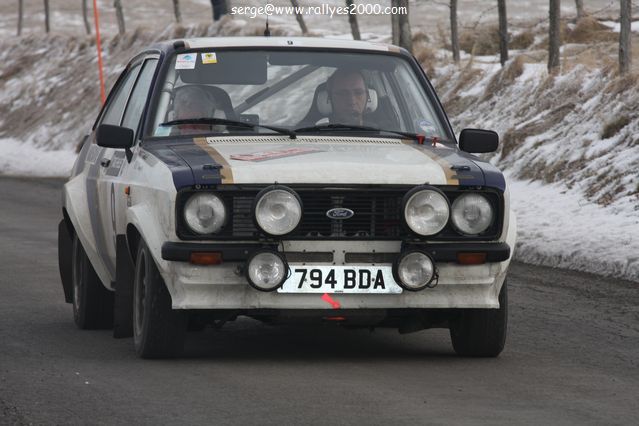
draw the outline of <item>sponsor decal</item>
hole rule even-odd
[[[217,60],[216,53],[212,52],[208,53],[202,53],[201,55],[202,63],[205,64],[213,64],[217,63]]]
[[[310,148],[288,148],[290,149],[266,151],[244,154],[236,154],[229,156],[233,160],[258,162],[270,160],[301,155],[319,152],[324,152],[321,150]]]
[[[195,69],[196,62],[197,56],[195,53],[189,53],[185,54],[178,54],[176,60],[175,69]]]
[[[354,211],[346,208],[334,208],[332,209],[331,209],[326,212],[326,216],[331,219],[339,220],[343,220],[348,219],[354,216]]]

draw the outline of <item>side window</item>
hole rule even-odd
[[[131,68],[120,85],[114,97],[107,106],[101,122],[102,124],[119,125],[122,117],[128,96],[140,70],[140,65],[138,64]]]
[[[158,60],[156,59],[150,59],[145,62],[137,82],[134,88],[127,105],[122,124],[122,126],[132,129],[136,131],[141,118],[148,95],[154,73]]]

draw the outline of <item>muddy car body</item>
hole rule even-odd
[[[437,327],[450,327],[454,349],[461,355],[497,356],[505,342],[507,315],[506,275],[515,241],[516,227],[503,174],[473,154],[496,150],[497,134],[471,129],[462,131],[458,142],[432,87],[416,60],[405,50],[389,45],[324,39],[320,38],[193,38],[154,45],[133,59],[119,78],[85,142],[63,193],[63,219],[59,225],[60,267],[67,302],[73,303],[75,320],[80,328],[114,327],[116,337],[133,335],[137,353],[146,358],[178,355],[187,329],[223,323],[243,314],[271,322],[326,322],[352,327],[395,327],[405,332]],[[350,101],[350,118],[340,119],[337,111]]]

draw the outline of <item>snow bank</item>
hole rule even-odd
[[[509,184],[512,200],[512,205],[518,220],[518,243],[515,253],[515,258],[529,263],[578,270],[603,275],[619,277],[639,281],[639,231],[639,205],[635,204],[633,214],[629,214],[627,210],[616,210],[609,207],[603,207],[589,202],[560,184],[544,185],[538,182],[525,182],[509,176]]]
[[[23,176],[56,177],[60,178],[68,177],[77,155],[73,149],[51,150],[46,150],[35,146],[29,143],[13,139],[0,139],[0,169],[3,175],[14,176]]]

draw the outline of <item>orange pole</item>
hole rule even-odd
[[[99,14],[97,6],[97,0],[93,0],[93,6],[94,16],[96,35],[96,42],[98,61],[99,74],[101,103],[104,104],[106,100],[105,87],[103,71],[103,65],[101,47],[101,42],[99,26]]]

